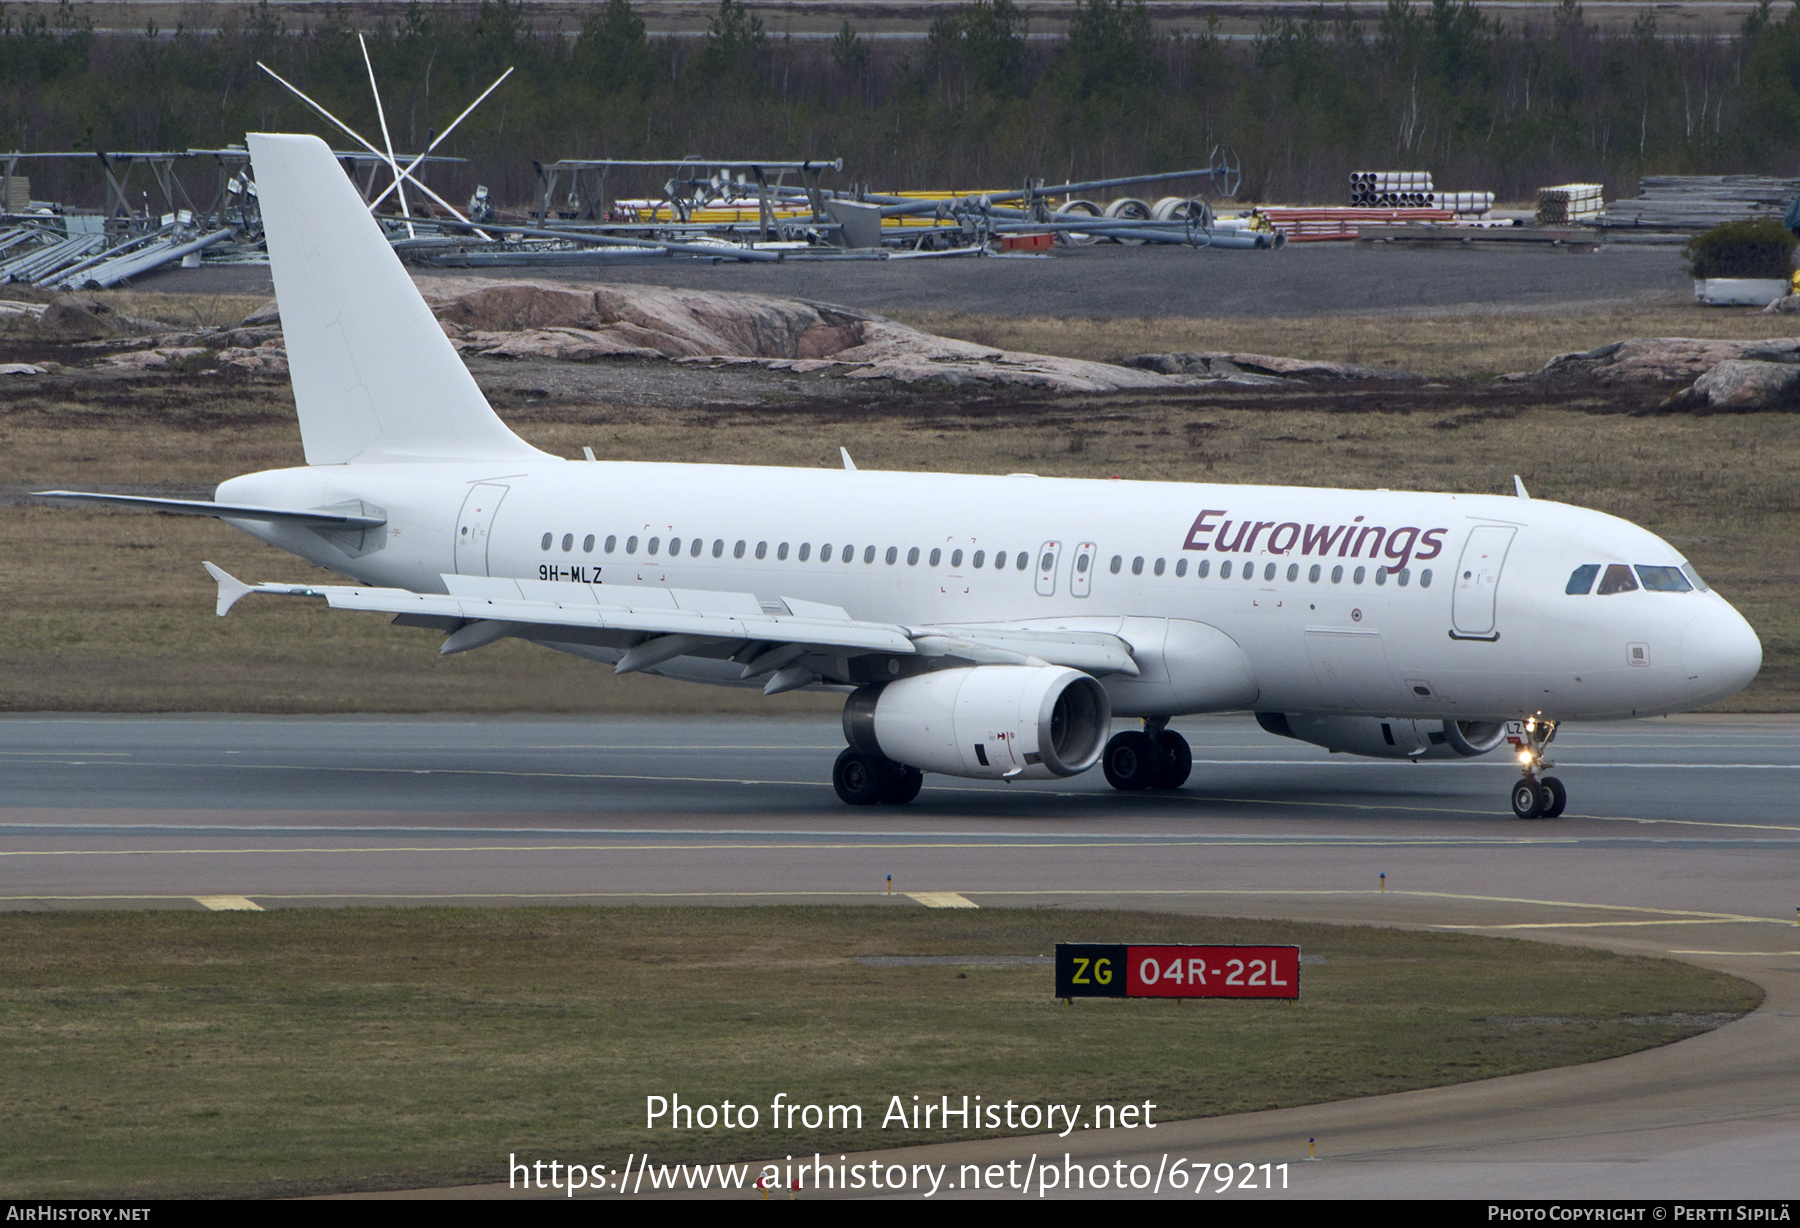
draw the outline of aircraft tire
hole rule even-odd
[[[1559,817],[1563,813],[1567,800],[1567,792],[1562,782],[1557,777],[1547,776],[1542,779],[1541,784],[1545,794],[1545,802],[1539,818],[1552,819]]]
[[[1526,778],[1518,781],[1512,789],[1511,798],[1512,808],[1517,818],[1524,820],[1536,819],[1543,815],[1547,800],[1547,790],[1536,781]]]
[[[1162,754],[1162,765],[1152,786],[1157,789],[1171,790],[1181,788],[1190,777],[1192,766],[1192,753],[1190,745],[1184,737],[1175,731],[1164,729],[1157,737],[1157,742]]]
[[[892,767],[887,760],[847,747],[837,758],[833,771],[833,785],[840,799],[847,804],[863,806],[874,805],[883,801],[891,790]]]
[[[895,764],[888,764],[889,788],[880,800],[881,804],[894,805],[905,805],[914,800],[922,789],[922,772],[916,768]]]
[[[1164,757],[1162,750],[1147,733],[1133,730],[1115,735],[1107,744],[1102,757],[1103,770],[1107,780],[1114,788],[1126,791],[1137,791],[1153,787],[1157,781]]]

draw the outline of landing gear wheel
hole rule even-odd
[[[837,758],[833,771],[833,785],[841,801],[851,805],[873,805],[883,801],[892,790],[893,766],[885,759],[866,754],[853,748],[846,748]]]
[[[1148,789],[1157,783],[1165,756],[1156,741],[1142,731],[1128,731],[1116,735],[1108,742],[1102,757],[1103,771],[1109,783],[1116,789],[1131,791]]]
[[[895,805],[905,805],[915,799],[921,791],[923,778],[921,771],[916,768],[890,763],[888,767],[889,788],[880,800],[882,804]]]
[[[1192,751],[1186,739],[1178,733],[1165,729],[1157,735],[1156,740],[1162,754],[1162,765],[1151,787],[1170,790],[1178,789],[1187,782],[1192,766]]]
[[[1547,790],[1536,781],[1526,778],[1516,783],[1511,794],[1511,800],[1513,811],[1518,818],[1523,820],[1536,819],[1543,815],[1547,801]]]
[[[1541,779],[1540,784],[1545,796],[1544,805],[1538,816],[1544,819],[1555,819],[1563,813],[1567,800],[1566,788],[1557,777],[1547,776]]]

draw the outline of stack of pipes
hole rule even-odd
[[[1438,204],[1429,171],[1358,171],[1350,175],[1350,206],[1360,208],[1436,208]]]
[[[1612,227],[1651,227],[1682,230],[1702,230],[1729,221],[1783,216],[1790,203],[1800,196],[1800,180],[1744,175],[1722,176],[1648,176],[1640,181],[1640,199],[1613,202],[1599,219],[1600,225]]]
[[[1578,183],[1541,188],[1537,195],[1536,221],[1540,225],[1564,225],[1580,221],[1593,221],[1605,208],[1601,184]]]

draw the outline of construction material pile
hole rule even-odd
[[[1359,171],[1351,174],[1350,207],[1362,209],[1444,209],[1459,218],[1483,218],[1493,209],[1495,193],[1468,191],[1445,192],[1434,189],[1431,173],[1422,171]]]
[[[1449,209],[1431,208],[1309,208],[1269,207],[1257,211],[1279,233],[1285,235],[1288,242],[1355,241],[1363,229],[1393,227],[1423,224],[1450,225],[1458,219]]]
[[[1800,179],[1739,175],[1718,176],[1648,176],[1641,179],[1639,199],[1616,201],[1606,208],[1598,223],[1607,227],[1639,227],[1672,230],[1705,230],[1726,222],[1771,216],[1780,218],[1800,193]]]
[[[1578,183],[1541,188],[1537,196],[1536,222],[1540,225],[1562,225],[1595,220],[1605,208],[1602,184]]]
[[[1437,207],[1431,173],[1421,171],[1360,171],[1350,174],[1350,206],[1358,208],[1410,208]]]

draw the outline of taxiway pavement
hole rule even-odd
[[[914,806],[853,811],[837,802],[828,778],[842,735],[831,721],[163,717],[0,718],[0,909],[271,907],[407,904],[854,902],[916,908],[912,893],[956,892],[979,906],[1120,907],[1457,929],[1683,958],[1757,981],[1769,998],[1752,1016],[1681,1044],[1588,1066],[1387,1097],[1164,1126],[1156,1138],[1103,1131],[1068,1140],[1012,1139],[908,1150],[915,1160],[1063,1154],[1137,1163],[1181,1150],[1217,1160],[1291,1162],[1289,1196],[1790,1197],[1800,1162],[1800,719],[1694,717],[1564,729],[1553,750],[1571,802],[1559,821],[1517,822],[1505,801],[1515,771],[1500,754],[1468,763],[1358,761],[1265,734],[1243,716],[1182,720],[1196,759],[1189,787],[1172,794],[1117,795],[1095,773],[1065,782],[1007,785],[930,778]],[[1303,1164],[1307,1137],[1319,1138],[1320,1162]]]

